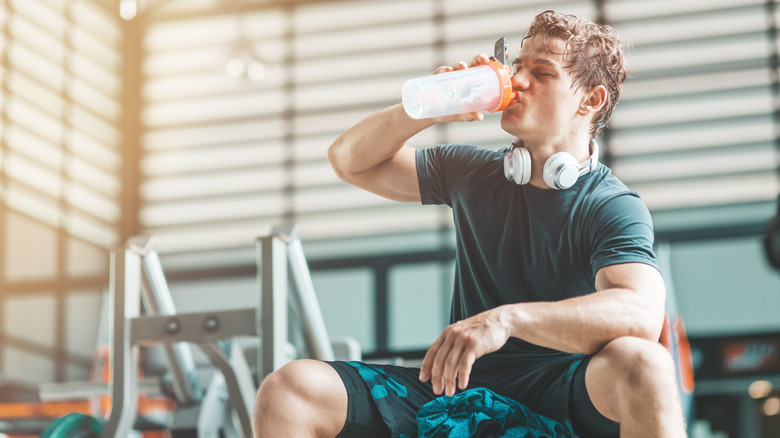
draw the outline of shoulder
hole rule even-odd
[[[638,214],[649,217],[649,212],[643,201],[638,193],[630,189],[612,173],[608,167],[600,163],[594,173],[593,178],[589,179],[588,184],[584,189],[584,196],[585,204],[588,205],[591,213],[598,213],[610,215],[617,213],[630,214]]]
[[[652,218],[648,209],[637,192],[630,189],[616,177],[612,174],[608,167],[600,164],[593,178],[588,179],[588,186],[581,197],[580,218],[584,234],[591,236],[594,246],[603,239],[614,238],[624,235],[639,237],[652,241],[654,236]]]
[[[627,187],[605,167],[599,170],[598,181],[588,194],[590,202],[584,203],[583,234],[590,250],[590,260],[594,277],[600,269],[612,265],[627,263],[639,263],[657,268],[657,261],[653,251],[654,235],[652,220],[650,213],[638,194]]]

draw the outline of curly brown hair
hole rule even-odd
[[[611,26],[597,24],[589,20],[549,10],[536,15],[522,42],[540,36],[544,39],[545,47],[554,54],[547,42],[547,38],[556,38],[566,42],[563,54],[564,63],[563,67],[569,71],[576,89],[584,88],[588,90],[597,85],[604,85],[608,92],[607,101],[601,110],[594,116],[590,130],[591,138],[595,138],[605,126],[618,100],[622,84],[629,75],[628,65],[624,55],[624,44]]]

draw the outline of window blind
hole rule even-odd
[[[326,150],[339,134],[371,113],[400,101],[401,86],[409,78],[431,74],[436,66],[468,59],[480,52],[490,52],[497,35],[505,35],[518,46],[526,22],[551,2],[532,2],[519,8],[515,2],[492,2],[489,8],[466,1],[414,1],[345,1],[260,4],[235,12],[217,9],[199,15],[183,8],[179,19],[169,7],[165,20],[150,19],[144,45],[144,125],[140,222],[145,230],[160,237],[161,252],[176,253],[243,246],[279,222],[297,222],[305,239],[324,239],[438,229],[452,225],[447,210],[392,202],[339,182],[326,160]],[[506,145],[510,139],[498,128],[498,115],[489,115],[484,124],[454,125],[423,132],[409,142],[417,148],[450,141],[475,142],[491,148]],[[225,64],[247,52],[265,65],[263,81],[237,80],[225,74]],[[590,15],[595,7],[589,2],[558,2],[552,5]]]
[[[0,3],[0,232],[0,371],[3,381],[34,383],[86,378],[96,343],[95,332],[100,316],[100,302],[108,274],[107,248],[118,243],[120,212],[120,158],[122,105],[121,54],[122,34],[112,0],[7,0]]]
[[[3,43],[4,56],[3,75],[3,167],[5,178],[3,201],[6,207],[101,247],[116,243],[118,236],[116,225],[120,215],[118,199],[120,182],[117,176],[120,168],[119,147],[121,140],[118,123],[121,116],[119,71],[121,62],[119,51],[120,34],[106,10],[87,0],[62,2],[28,1],[11,0],[5,3],[4,20],[7,26]]]
[[[497,36],[508,37],[512,57],[518,53],[522,37],[532,17],[546,8],[607,21],[632,44],[628,59],[632,73],[602,141],[606,160],[616,174],[641,195],[653,212],[772,201],[778,191],[776,143],[776,74],[770,65],[775,49],[765,0],[672,1],[644,2],[638,0],[525,2],[497,1],[488,4],[463,0],[283,2],[249,2],[233,8],[170,3],[158,19],[151,13],[145,40],[142,184],[140,221],[145,230],[159,236],[162,252],[179,253],[244,246],[275,223],[297,222],[305,239],[327,239],[441,229],[452,226],[447,209],[401,204],[382,199],[338,181],[325,159],[326,149],[338,135],[368,114],[399,101],[404,80],[429,74],[437,66],[469,59],[480,51],[489,53]],[[507,145],[511,138],[499,128],[497,114],[488,114],[484,122],[441,126],[421,133],[409,142],[418,148],[449,142],[473,143],[494,149]],[[264,63],[263,81],[231,78],[224,71],[229,59],[248,55]]]
[[[614,172],[641,194],[652,211],[772,201],[780,190],[775,174],[778,163],[776,148],[777,136],[777,75],[771,58],[776,54],[776,43],[773,39],[772,27],[776,25],[765,0],[721,0],[717,1],[655,2],[648,4],[634,1],[606,2],[605,15],[633,44],[630,59],[632,75],[625,88],[624,96],[612,119],[609,142]]]

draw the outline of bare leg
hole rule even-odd
[[[328,364],[312,360],[299,360],[290,363],[266,377],[262,383],[257,395],[253,417],[253,438],[333,438],[340,433],[346,422],[347,416],[348,396],[342,380],[336,371]]]
[[[608,418],[620,422],[620,434],[621,438],[652,437],[674,438],[686,436],[683,416],[678,394],[674,364],[670,354],[659,344],[633,337],[615,339],[593,357],[586,371],[585,380],[588,393],[596,408]]]

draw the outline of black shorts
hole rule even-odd
[[[575,355],[561,353],[560,355],[524,355],[520,358],[495,356],[482,358],[474,364],[468,388],[484,387],[498,394],[518,401],[537,413],[571,426],[577,435],[583,438],[595,437],[606,438],[619,436],[619,424],[608,419],[599,413],[593,405],[586,391],[584,375],[591,356]],[[349,395],[347,423],[337,438],[353,438],[369,436],[378,438],[407,436],[417,436],[417,424],[416,415],[421,406],[436,398],[429,383],[420,382],[418,378],[419,369],[354,362],[327,362],[340,374]]]

